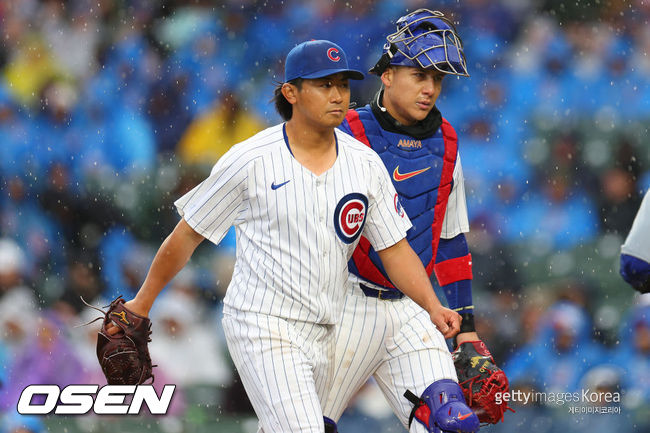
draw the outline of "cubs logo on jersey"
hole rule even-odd
[[[351,244],[358,238],[362,231],[365,223],[368,204],[368,200],[366,196],[360,193],[351,193],[344,196],[338,203],[335,209],[334,216],[334,226],[337,234],[342,241],[347,244]]]
[[[396,193],[394,197],[394,200],[395,210],[398,215],[403,218],[405,214],[404,208],[403,207],[400,202],[399,197],[400,196]]]

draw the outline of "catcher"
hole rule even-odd
[[[457,134],[434,105],[441,92],[443,78],[448,75],[468,76],[462,43],[453,24],[440,12],[420,9],[398,19],[396,32],[388,36],[381,58],[370,71],[380,77],[383,85],[369,104],[356,110],[349,110],[341,129],[377,151],[388,170],[398,194],[395,199],[396,208],[407,213],[414,225],[407,233],[407,240],[418,254],[429,274],[434,273],[446,296],[450,308],[458,312],[463,318],[452,359],[443,337],[426,318],[426,313],[397,290],[385,271],[376,252],[363,237],[349,262],[350,284],[338,333],[333,385],[324,409],[326,416],[337,421],[352,397],[372,375],[376,380],[394,412],[406,428],[412,432],[477,432],[480,423],[497,423],[502,419],[508,403],[496,404],[495,393],[508,391],[508,381],[477,334],[474,325],[471,284],[472,276],[471,259],[464,234],[469,228]]]

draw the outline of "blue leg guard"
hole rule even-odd
[[[430,433],[456,432],[463,433],[478,432],[480,424],[477,416],[465,402],[462,390],[457,383],[449,379],[444,379],[435,382],[428,387],[419,398],[410,391],[406,391],[404,396],[414,404],[409,421],[409,427],[414,418],[426,427]]]
[[[338,433],[337,426],[337,425],[333,420],[329,418],[324,416],[325,428],[325,433]]]

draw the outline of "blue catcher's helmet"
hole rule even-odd
[[[377,63],[369,72],[381,75],[389,65],[398,65],[423,68],[427,69],[432,68],[446,74],[462,76],[469,76],[461,38],[457,34],[454,24],[440,12],[426,9],[419,9],[400,18],[396,23],[397,31],[387,36],[387,41],[383,48],[383,55]]]

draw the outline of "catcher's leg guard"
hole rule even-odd
[[[333,420],[329,418],[324,416],[325,428],[325,433],[338,433],[337,426],[337,425]]]
[[[479,431],[479,419],[465,402],[462,390],[458,384],[451,379],[444,379],[435,382],[428,387],[419,398],[407,389],[404,396],[415,405],[409,419],[409,427],[414,418],[426,427],[430,433],[452,432],[471,433]]]

